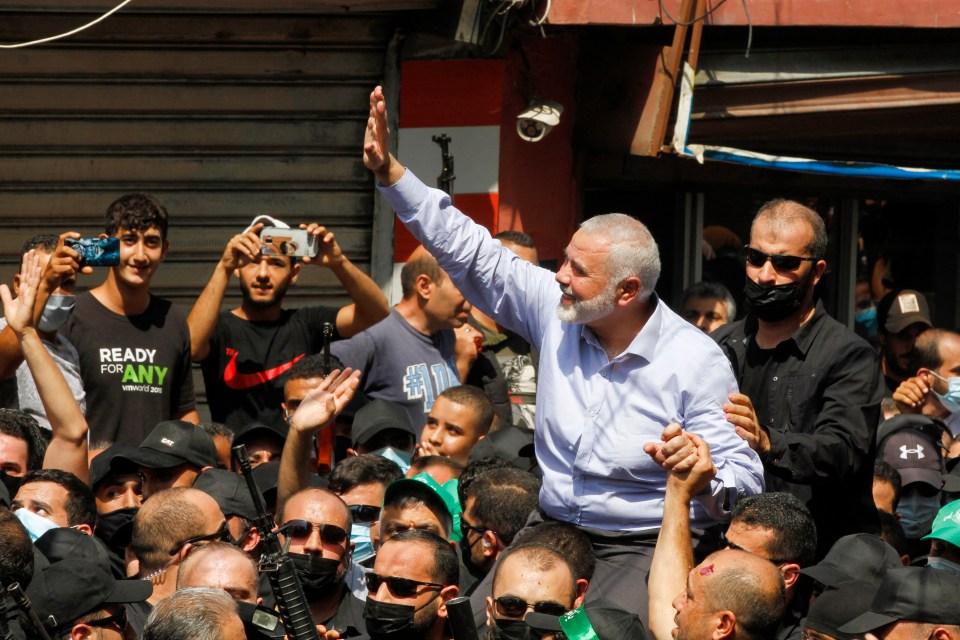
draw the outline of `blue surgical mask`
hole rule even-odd
[[[76,302],[76,296],[63,294],[51,294],[48,299],[42,312],[41,318],[37,324],[37,330],[43,332],[53,332],[59,330],[67,321],[73,312]]]
[[[930,556],[927,560],[927,566],[933,569],[944,571],[960,577],[960,564],[947,560],[941,557],[936,557]]]
[[[877,310],[875,306],[871,306],[870,308],[855,312],[855,321],[863,327],[868,336],[873,337],[877,335],[878,325],[878,321]]]
[[[353,558],[354,562],[361,563],[366,560],[375,556],[376,553],[373,547],[371,536],[371,528],[369,523],[355,523],[351,527],[351,541],[354,545]]]
[[[372,452],[372,454],[381,456],[396,463],[404,474],[410,469],[411,464],[412,454],[392,447],[386,447]]]
[[[46,532],[59,526],[49,519],[34,513],[25,508],[15,510],[14,514],[25,528],[31,538],[31,542],[35,542]]]
[[[935,372],[929,371],[935,377],[947,383],[948,387],[946,394],[942,395],[934,390],[934,394],[943,406],[951,413],[955,413],[960,412],[960,377],[956,377],[944,378]]]
[[[898,503],[897,510],[901,517],[900,522],[905,534],[908,539],[918,539],[930,532],[933,523],[940,509],[939,492],[932,496],[924,496],[917,490],[904,491]]]

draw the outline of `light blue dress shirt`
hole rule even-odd
[[[535,432],[536,455],[543,474],[540,507],[552,518],[601,530],[640,531],[661,527],[666,474],[643,450],[645,442],[658,442],[665,426],[673,421],[706,439],[719,473],[707,491],[692,505],[692,526],[706,526],[724,518],[738,497],[763,491],[763,469],[760,460],[725,419],[722,404],[737,387],[729,362],[713,340],[678,316],[654,296],[655,311],[625,351],[610,361],[592,330],[585,326],[561,322],[554,313],[562,295],[554,273],[523,261],[491,237],[488,231],[454,208],[445,192],[427,187],[408,170],[395,186],[380,188],[412,233],[422,242],[470,302],[536,346],[540,353]]]

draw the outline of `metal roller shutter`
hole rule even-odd
[[[372,180],[362,165],[360,150],[369,89],[381,79],[391,23],[384,15],[239,15],[193,12],[119,13],[79,35],[51,44],[0,52],[0,279],[11,283],[23,240],[36,233],[75,229],[86,235],[100,234],[105,207],[124,192],[147,191],[159,197],[171,213],[170,254],[154,280],[154,292],[189,308],[208,278],[228,238],[261,212],[295,223],[317,221],[331,226],[346,254],[364,270],[369,269],[373,208]],[[94,18],[95,14],[0,10],[0,42],[25,41],[67,31]],[[333,275],[324,268],[307,268],[288,296],[288,306],[341,303],[346,299]],[[80,278],[81,288],[100,284],[104,274]],[[225,304],[234,305],[240,296],[235,285]]]

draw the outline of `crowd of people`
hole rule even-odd
[[[892,289],[876,303],[858,290],[857,333],[829,316],[815,291],[826,270],[827,231],[819,214],[799,202],[775,199],[759,208],[743,251],[744,303],[717,281],[688,288],[674,313],[655,293],[661,256],[646,226],[622,213],[591,217],[572,235],[557,273],[539,267],[534,239],[517,231],[492,235],[453,207],[449,195],[424,185],[391,154],[384,97],[379,87],[372,92],[362,155],[382,194],[421,244],[401,270],[402,299],[391,308],[377,285],[348,259],[330,230],[317,223],[299,225],[319,248],[313,257],[264,254],[260,231],[287,223],[262,215],[228,241],[211,277],[188,314],[149,290],[169,248],[167,211],[147,193],[123,196],[107,209],[104,236],[120,240],[120,264],[103,269],[104,281],[77,295],[77,285],[98,272],[71,246],[77,232],[35,236],[26,242],[14,287],[0,286],[5,318],[0,330],[0,564],[1,638],[239,639],[246,638],[498,639],[623,639],[960,638],[960,445],[960,334],[933,326],[927,300],[917,291]],[[352,302],[344,307],[284,308],[284,297],[303,269],[330,268]],[[201,368],[212,422],[200,422],[191,374],[194,362]],[[238,307],[221,309],[234,277],[242,295]]]

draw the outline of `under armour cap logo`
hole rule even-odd
[[[161,443],[169,447],[171,447],[175,445],[175,441],[168,439],[170,438],[161,438]],[[919,457],[922,457],[922,453],[921,456]],[[905,457],[905,454],[904,456],[901,457]]]
[[[916,454],[918,459],[924,458],[923,449],[922,445],[918,444],[915,449],[910,449],[905,445],[901,445],[900,450],[901,453],[900,456],[901,459],[907,459],[909,453]]]

